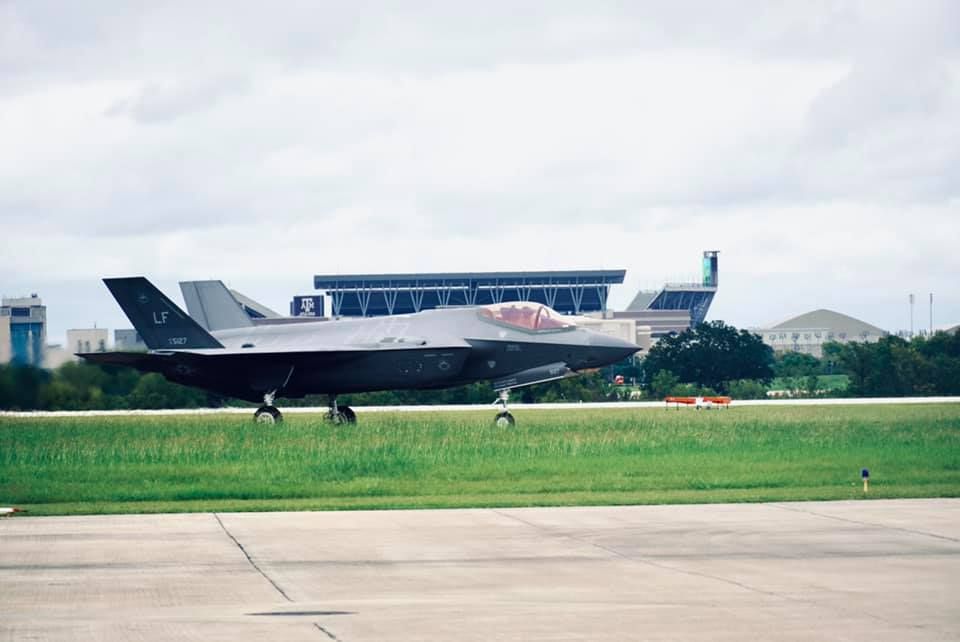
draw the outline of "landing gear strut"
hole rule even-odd
[[[328,411],[325,416],[326,420],[334,424],[356,424],[356,416],[353,410],[348,406],[338,406],[336,399],[336,395],[330,395],[329,402]]]
[[[498,427],[510,427],[515,425],[515,420],[508,410],[509,389],[506,389],[498,391],[498,398],[493,405],[502,404],[502,408],[498,411],[493,424]]]
[[[254,415],[254,422],[262,424],[273,424],[282,422],[283,418],[281,412],[273,405],[276,393],[275,390],[264,394],[264,405],[257,409]]]

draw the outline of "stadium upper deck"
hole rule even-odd
[[[338,275],[318,275],[314,277],[314,287],[327,293],[330,306],[328,312],[334,316],[374,316],[409,313],[440,307],[463,305],[483,305],[523,299],[542,303],[564,314],[577,314],[606,311],[610,285],[623,283],[626,270],[564,270],[560,271],[528,271],[449,273]],[[291,306],[296,310],[302,310],[304,297],[296,297]]]

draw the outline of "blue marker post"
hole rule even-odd
[[[869,487],[869,479],[870,475],[869,470],[870,469],[864,468],[861,471],[861,475],[863,482],[863,490],[864,494],[868,493]]]

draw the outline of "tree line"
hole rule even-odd
[[[611,401],[629,398],[662,399],[668,395],[728,394],[735,398],[764,398],[774,380],[791,382],[791,387],[807,395],[865,396],[960,395],[960,331],[906,340],[890,335],[875,343],[825,343],[822,359],[799,353],[774,354],[758,335],[715,320],[660,340],[643,359],[630,359],[597,372],[514,391],[511,400],[527,403],[566,401]],[[32,410],[141,409],[215,407],[226,405],[255,405],[172,383],[156,373],[143,374],[128,368],[70,362],[52,371],[18,364],[0,365],[0,409]],[[377,405],[488,404],[496,397],[489,384],[482,382],[444,390],[403,390],[344,395],[338,401],[356,406]],[[828,392],[820,389],[823,375],[846,375],[847,388]],[[303,399],[283,400],[285,406],[323,406],[328,402],[326,396],[309,396]],[[614,385],[617,374],[631,386]]]
[[[674,394],[729,394],[735,398],[764,397],[773,379],[792,382],[792,388],[809,396],[829,395],[862,397],[891,396],[960,395],[960,330],[951,333],[941,332],[908,340],[895,336],[887,336],[874,343],[824,343],[822,358],[794,352],[775,354],[760,336],[716,320],[659,341],[641,363],[644,387],[654,398]],[[849,382],[844,389],[830,391],[821,389],[822,375],[845,375]]]
[[[52,371],[27,365],[13,364],[0,365],[0,410],[94,410],[188,408],[257,405],[169,382],[158,373],[143,373],[124,367],[69,362]],[[353,405],[419,405],[492,403],[497,396],[489,384],[483,382],[442,390],[397,390],[343,395],[338,397],[338,403]],[[617,398],[622,391],[600,372],[515,391],[510,400],[528,403],[564,401],[603,401]],[[324,406],[329,402],[326,395],[310,395],[302,399],[283,399],[282,406]]]

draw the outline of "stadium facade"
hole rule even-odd
[[[331,316],[363,317],[413,313],[442,307],[484,305],[508,301],[527,300],[542,303],[564,314],[578,314],[606,311],[610,285],[623,283],[626,270],[575,270],[571,271],[522,271],[500,272],[342,275],[318,275],[314,277],[314,288],[326,293]],[[322,302],[313,297],[295,297],[291,305],[291,315],[322,316]]]
[[[442,307],[499,303],[507,301],[528,300],[545,304],[563,314],[595,317],[610,320],[632,321],[639,334],[645,332],[655,340],[670,333],[679,332],[704,321],[718,288],[718,250],[703,252],[703,275],[701,281],[684,283],[668,283],[658,290],[644,290],[638,293],[625,311],[608,310],[610,287],[623,283],[627,270],[577,270],[391,274],[316,275],[313,282],[318,294],[295,296],[290,304],[290,316],[295,317],[364,317],[411,313]]]

